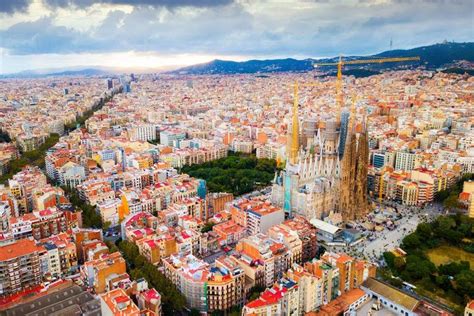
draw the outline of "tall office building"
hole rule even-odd
[[[338,150],[341,157],[342,157],[344,153],[344,149],[347,136],[348,127],[349,121],[349,116],[350,118],[349,112],[346,111],[341,113],[341,120],[340,131],[339,146]]]
[[[108,78],[107,81],[107,89],[111,90],[112,88],[113,90],[113,80],[112,78]]]
[[[372,158],[372,165],[376,168],[382,168],[385,164],[385,153],[373,153]]]
[[[205,200],[206,198],[207,192],[206,181],[201,179],[199,180],[198,181],[197,194],[201,199]]]

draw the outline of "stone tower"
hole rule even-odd
[[[294,99],[292,119],[292,124],[291,135],[289,135],[289,152],[288,157],[291,164],[297,164],[298,160],[299,144],[299,127],[298,108],[299,104],[298,103],[298,87],[295,83],[294,90]]]
[[[367,189],[368,155],[369,154],[368,145],[367,129],[364,123],[363,132],[355,133],[354,124],[356,114],[355,109],[355,103],[351,108],[351,113],[344,150],[344,153],[341,164],[340,193],[340,199],[338,208],[341,213],[343,221],[347,222],[351,220],[358,219],[366,215],[368,210]]]

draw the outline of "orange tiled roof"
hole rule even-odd
[[[28,239],[21,239],[16,242],[11,244],[0,247],[0,261],[4,261],[23,256],[39,251],[40,251],[44,248],[36,245],[35,241]]]
[[[474,309],[474,299],[472,300],[467,304],[468,308],[473,309]]]

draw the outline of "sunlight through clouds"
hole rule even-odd
[[[269,58],[282,57],[315,57],[375,53],[389,49],[389,43],[392,38],[394,48],[407,48],[440,42],[444,40],[465,42],[474,40],[473,30],[465,27],[472,24],[473,0],[300,0],[289,1],[271,0],[262,1],[252,0],[99,0],[19,0],[2,0],[0,7],[0,46],[4,51],[3,72],[24,69],[24,63],[14,63],[18,60],[26,60],[26,56],[36,56],[44,62],[43,68],[54,67],[53,55],[76,65],[106,65],[117,53],[140,52],[153,52],[152,65],[166,67],[177,62],[187,63],[179,55],[188,54],[195,56],[220,56],[224,59],[232,59],[236,56],[247,56]],[[130,60],[142,61],[144,57],[135,56]],[[100,57],[111,56],[100,61]]]

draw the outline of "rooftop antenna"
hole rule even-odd
[[[393,40],[391,37],[390,42],[390,50],[394,49],[393,48]]]

